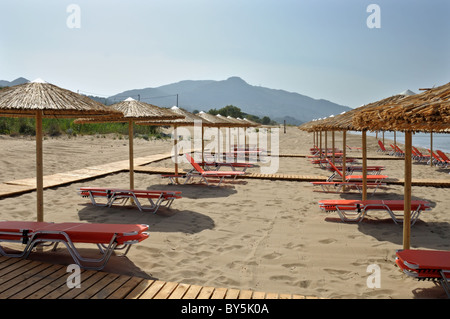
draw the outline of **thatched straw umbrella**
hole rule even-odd
[[[362,196],[363,200],[367,199],[367,138],[366,134],[367,130],[366,128],[354,125],[353,119],[358,115],[363,113],[363,112],[372,110],[379,106],[402,101],[410,96],[402,94],[398,94],[375,102],[370,103],[340,114],[332,118],[328,118],[310,127],[309,129],[322,130],[334,130],[343,132],[343,174],[345,174],[346,141],[346,131],[361,131],[362,135],[362,149],[363,167],[362,171],[363,181],[363,192]]]
[[[234,118],[230,116],[227,116],[227,119],[239,125],[241,125],[237,127],[238,131],[240,127],[241,128],[244,130],[244,149],[247,149],[247,129],[251,127],[257,127],[261,126],[261,124],[245,119],[238,118]]]
[[[203,127],[207,125],[208,121],[179,107],[173,106],[170,110],[175,113],[181,116],[181,118],[172,120],[150,121],[152,122],[143,121],[135,122],[139,125],[164,126],[174,126],[174,146],[175,152],[174,156],[175,166],[175,175],[178,175],[178,153],[177,146],[178,140],[177,127],[184,126],[193,126],[201,124],[202,150],[202,161],[203,159],[203,150],[204,146],[203,135]],[[176,182],[178,182],[178,178],[176,178]]]
[[[410,245],[410,222],[411,200],[411,189],[412,169],[411,160],[412,136],[413,132],[450,132],[450,83],[436,88],[426,90],[425,92],[412,96],[407,97],[395,103],[389,103],[385,105],[381,105],[376,108],[362,112],[356,115],[353,120],[354,125],[360,129],[371,130],[395,130],[405,132],[405,163],[404,202],[403,249],[409,249]]]
[[[0,90],[0,115],[10,117],[34,117],[36,124],[36,180],[37,202],[37,221],[44,221],[43,206],[43,179],[42,118],[72,118],[82,116],[122,116],[121,112],[113,110],[87,97],[59,87],[39,79],[31,82],[6,88]]]
[[[220,143],[221,143],[220,138],[220,128],[235,127],[239,127],[240,125],[229,120],[222,116],[218,116],[207,113],[206,114],[203,110],[197,114],[197,115],[208,122],[207,126],[210,127],[216,127],[218,131],[218,151],[217,149],[218,156],[218,160],[221,161],[222,157]]]
[[[134,172],[133,139],[133,123],[137,121],[156,121],[174,119],[183,118],[180,115],[173,112],[168,109],[158,107],[158,106],[135,100],[132,98],[128,98],[125,100],[109,106],[113,109],[123,113],[123,117],[95,119],[91,118],[85,119],[78,119],[73,122],[77,124],[83,124],[107,122],[119,122],[128,123],[129,143],[129,161],[130,183],[130,189],[134,189]]]

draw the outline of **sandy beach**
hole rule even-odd
[[[360,198],[359,194],[328,194],[314,191],[319,189],[307,182],[243,179],[214,188],[203,185],[170,185],[158,175],[135,173],[136,189],[160,189],[181,190],[183,198],[175,201],[170,209],[161,208],[156,214],[143,213],[135,208],[124,207],[104,208],[92,206],[88,200],[77,195],[77,188],[84,186],[129,187],[129,172],[122,172],[103,177],[44,190],[44,220],[56,222],[141,223],[150,225],[150,238],[132,247],[126,258],[113,257],[103,271],[191,284],[313,296],[321,298],[380,299],[446,298],[444,290],[432,282],[420,282],[404,275],[394,264],[395,251],[402,248],[402,225],[396,225],[387,213],[375,212],[359,223],[343,223],[336,214],[322,212],[318,206],[319,199]],[[115,136],[80,136],[74,137],[45,138],[44,143],[44,176],[128,159],[128,139]],[[411,248],[450,250],[450,199],[448,188],[412,186],[412,198],[431,201],[432,210],[423,212],[411,232]],[[0,182],[35,177],[35,140],[31,138],[0,136]],[[36,192],[31,193],[0,199],[0,220],[36,220]],[[285,134],[281,128],[279,135],[280,154],[307,154],[312,144],[312,134],[301,131],[295,127],[288,127]],[[278,173],[287,174],[328,176],[332,173],[322,169],[302,157],[280,157]],[[171,152],[172,141],[134,139],[134,157]],[[450,180],[449,172],[413,162],[413,179]],[[382,165],[387,168],[382,173],[392,178],[403,179],[404,162],[393,157],[391,160],[369,160],[368,165]],[[372,199],[403,199],[403,185],[390,185],[388,189],[378,190]],[[381,271],[381,288],[369,288],[366,281],[372,273],[367,271],[368,265],[377,264]],[[368,137],[368,156],[379,156],[376,138]],[[58,263],[71,262],[55,254],[46,254],[41,260]],[[347,145],[361,147],[361,136],[348,134]],[[174,163],[170,159],[150,164],[156,167],[171,167]],[[342,133],[336,133],[336,147],[342,148]],[[351,150],[346,156],[361,156],[361,151]],[[190,168],[189,164],[181,163],[181,169]],[[331,133],[327,144],[331,147]],[[252,168],[253,173],[261,168]]]

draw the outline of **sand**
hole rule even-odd
[[[44,220],[53,222],[142,223],[150,225],[150,238],[132,247],[126,258],[114,256],[103,270],[147,278],[207,286],[232,288],[330,298],[373,299],[446,298],[443,288],[431,282],[419,282],[401,273],[394,263],[395,251],[402,248],[402,225],[396,225],[386,213],[374,212],[360,223],[344,223],[334,214],[320,211],[317,202],[323,199],[360,198],[360,194],[323,194],[308,182],[257,180],[253,179],[241,180],[216,188],[199,185],[168,185],[168,181],[156,175],[135,173],[135,186],[141,189],[174,189],[183,191],[183,198],[175,201],[170,209],[161,208],[157,214],[143,213],[134,208],[123,207],[107,208],[93,207],[88,200],[77,195],[77,188],[83,186],[129,187],[128,172],[120,173],[44,190]],[[88,136],[49,138],[44,139],[44,175],[48,175],[128,159],[128,140],[112,136]],[[450,198],[448,188],[413,186],[412,193],[413,199],[426,199],[432,203],[432,210],[423,213],[412,229],[411,248],[450,250]],[[0,136],[0,182],[35,177],[35,141],[31,138]],[[36,220],[36,193],[32,192],[0,200],[0,220]],[[306,154],[312,143],[312,135],[289,126],[285,135],[280,129],[280,154]],[[329,176],[329,172],[312,165],[307,158],[280,157],[278,173]],[[135,157],[170,152],[172,141],[135,139]],[[413,163],[413,178],[421,179],[449,180],[450,176],[447,171],[421,164]],[[393,178],[403,178],[403,160],[369,160],[368,165],[385,165],[385,174]],[[371,198],[403,199],[403,186],[394,185],[385,190],[380,190]],[[380,267],[380,288],[368,287],[367,280],[373,274],[367,268],[374,263]],[[41,256],[42,260],[58,263],[70,262],[58,253]],[[375,137],[368,137],[369,157],[378,155]],[[347,145],[361,147],[361,136],[348,134]],[[159,167],[172,167],[171,159],[149,164]],[[342,133],[336,133],[336,147],[342,147]],[[355,150],[347,154],[360,156],[360,152]],[[188,164],[181,164],[181,168],[188,168]],[[328,142],[331,147],[331,133]]]

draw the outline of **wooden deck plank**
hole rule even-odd
[[[197,297],[200,292],[202,288],[201,286],[197,285],[191,285],[188,290],[183,297],[183,299],[197,299]]]
[[[196,299],[209,299],[212,295],[214,291],[214,287],[209,287],[209,286],[207,287],[202,287],[202,288]]]
[[[128,295],[129,295],[131,291],[143,281],[144,281],[144,278],[135,277],[131,277],[126,283],[122,285],[113,293],[106,298],[109,299],[123,299]]]
[[[267,293],[264,298],[265,299],[278,299],[279,297],[280,296],[276,293]]]
[[[261,292],[257,291],[259,292],[254,292],[252,296],[252,299],[265,299],[266,295],[265,292]]]
[[[116,280],[119,276],[118,274],[109,274],[108,272],[108,274],[96,282],[87,289],[81,293],[77,295],[74,299],[89,299],[96,295],[98,293],[108,285],[112,280]],[[79,288],[72,288],[72,290],[77,289]]]
[[[117,277],[113,280],[109,282],[109,277],[104,279],[108,280],[108,284],[103,288],[93,295],[90,299],[107,299],[111,295],[123,285],[132,277],[123,275]]]
[[[160,289],[164,286],[165,282],[160,280],[157,280],[152,283],[152,285],[138,298],[143,299],[153,299],[154,296],[158,293]]]
[[[169,298],[171,294],[176,288],[178,285],[178,283],[174,282],[166,282],[164,285],[158,292],[154,297],[153,299],[169,299]]]
[[[82,283],[80,288],[69,288],[67,285],[61,286],[59,290],[55,292],[44,297],[44,299],[73,299],[86,290],[92,285],[106,276],[106,273],[100,272],[94,272],[91,271],[87,272],[83,272],[81,275],[81,281]],[[84,279],[83,275],[88,278]],[[52,297],[56,295],[56,298]]]
[[[24,299],[28,296],[38,291],[44,287],[48,284],[48,278],[56,272],[60,271],[64,267],[60,265],[53,265],[47,268],[24,281],[17,285],[12,289],[9,290],[10,296],[7,298],[14,299]]]
[[[237,289],[228,289],[224,299],[237,299],[239,295],[240,291]]]
[[[228,289],[226,288],[216,288],[213,293],[211,297],[211,299],[224,299],[226,295]]]
[[[127,299],[137,299],[153,284],[154,280],[143,280],[124,298]]]
[[[60,287],[64,285],[67,285],[67,272],[66,267],[62,267],[59,271],[55,272],[45,279],[46,285],[45,285],[37,291],[32,294],[31,294],[25,298],[27,299],[40,299],[49,294]]]
[[[37,262],[31,262],[21,267],[14,271],[10,272],[4,276],[5,282],[1,282],[0,288],[1,292],[0,294],[0,298],[6,298],[11,295],[11,292],[17,291],[17,287],[24,283],[29,283],[28,279],[34,276],[35,274],[45,270],[51,266],[48,264],[41,264]]]
[[[190,286],[190,285],[180,283],[174,290],[170,296],[169,295],[169,299],[182,299],[188,290]]]
[[[253,294],[253,291],[249,290],[242,290],[239,294],[239,299],[251,299]]]

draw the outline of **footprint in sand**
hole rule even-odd
[[[302,288],[308,288],[310,286],[311,282],[310,280],[303,280],[295,282],[295,286],[298,286]]]
[[[270,276],[269,279],[275,281],[294,282],[292,281],[295,280],[295,277],[288,276],[284,275],[279,275],[277,276]]]
[[[291,263],[289,264],[282,264],[282,268],[283,267],[290,269],[292,271],[296,270],[298,268],[302,268],[307,266],[305,264],[297,263]]]
[[[268,259],[271,260],[279,258],[282,255],[279,253],[273,252],[275,253],[268,254],[263,256],[264,259]]]
[[[355,276],[354,275],[352,272],[344,270],[332,269],[323,269],[323,270],[331,275],[338,276],[339,279],[346,280],[351,279]]]
[[[288,249],[293,249],[302,248],[306,245],[302,244],[300,244],[289,242],[291,243],[289,243],[284,246]]]
[[[319,243],[326,244],[330,244],[336,242],[337,240],[331,238],[327,238],[327,239],[320,240]]]

